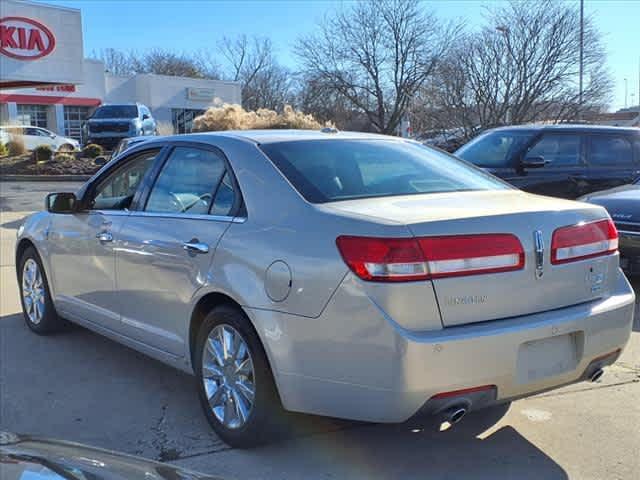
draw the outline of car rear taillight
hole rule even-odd
[[[344,236],[338,237],[336,241],[339,250],[345,262],[355,274],[363,280],[389,282],[413,281],[435,278],[505,272],[524,268],[524,253],[521,243],[513,234],[479,234],[432,237],[410,238],[383,238]]]
[[[384,238],[339,236],[336,241],[339,250],[345,262],[355,274],[362,279],[373,281],[407,281],[428,279],[428,274],[426,261],[418,243],[415,238]]]
[[[551,264],[561,264],[609,254],[617,251],[618,247],[618,235],[617,230],[612,220],[607,219],[599,221],[568,226],[559,228],[555,230],[552,237],[551,250]]]

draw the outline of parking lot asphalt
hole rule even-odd
[[[0,429],[75,441],[160,460],[230,479],[317,479],[450,478],[636,479],[640,465],[640,318],[636,318],[631,341],[618,363],[610,368],[600,382],[578,384],[499,407],[471,414],[447,432],[438,432],[433,419],[399,425],[372,425],[301,415],[292,416],[293,431],[286,441],[247,451],[228,448],[210,430],[198,404],[194,379],[80,327],[51,337],[36,336],[25,327],[20,310],[13,255],[16,231],[24,215],[43,206],[43,197],[48,191],[77,189],[78,183],[4,182],[0,189]],[[640,292],[640,280],[633,281],[635,290]]]

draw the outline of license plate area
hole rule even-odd
[[[542,379],[556,376],[573,370],[577,367],[582,349],[582,332],[576,332],[568,334],[560,335],[523,343],[519,346],[517,365],[517,383],[522,384],[534,382]]]

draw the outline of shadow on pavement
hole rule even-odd
[[[24,324],[20,313],[0,318],[0,429],[69,440],[160,460],[186,462],[186,466],[211,473],[221,473],[214,453],[226,450],[224,466],[233,469],[236,460],[242,472],[255,463],[255,473],[263,477],[270,467],[293,478],[309,478],[322,472],[342,478],[405,478],[416,474],[457,478],[566,478],[564,470],[511,427],[504,427],[482,439],[475,437],[504,416],[507,406],[470,414],[465,420],[447,432],[437,432],[434,419],[419,419],[400,425],[371,425],[304,415],[292,415],[293,433],[289,440],[250,451],[230,451],[212,432],[200,410],[193,377],[174,370],[125,347],[79,327],[58,335],[43,337],[31,333]]]
[[[23,222],[24,218],[20,219],[7,222],[6,222],[0,225],[1,228],[17,230]]]

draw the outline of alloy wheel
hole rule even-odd
[[[42,275],[38,265],[33,258],[28,258],[23,266],[22,283],[22,294],[26,313],[29,319],[34,325],[39,325],[45,313],[45,290]]]
[[[211,330],[206,340],[202,360],[202,379],[208,402],[213,414],[221,424],[230,429],[238,429],[246,424],[253,409],[255,393],[255,381],[253,361],[246,343],[239,332],[228,324],[220,324]]]

